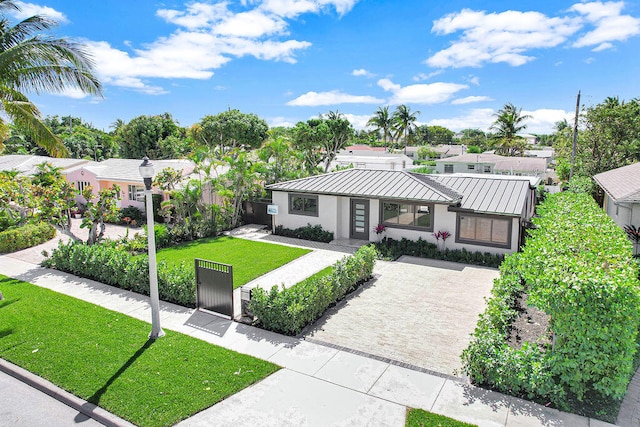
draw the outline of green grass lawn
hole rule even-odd
[[[157,254],[158,261],[164,260],[170,265],[179,265],[184,261],[190,269],[194,264],[194,259],[198,258],[233,265],[234,289],[239,287],[258,277],[312,251],[306,249],[240,239],[225,236],[223,237],[202,239],[159,250]]]
[[[420,409],[414,409],[408,408],[405,427],[477,427],[477,425],[466,423],[450,418]]]
[[[279,366],[248,356],[240,354],[173,331],[166,331],[166,336],[154,341],[147,340],[151,325],[122,314],[24,282],[0,276],[0,289],[5,299],[0,302],[0,357],[24,368],[48,380],[64,389],[140,426],[169,426],[216,403],[277,371]]]

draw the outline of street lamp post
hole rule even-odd
[[[145,187],[146,214],[147,218],[148,251],[149,263],[150,298],[150,302],[152,314],[152,330],[148,337],[154,340],[165,335],[160,325],[159,306],[159,297],[157,273],[154,222],[152,196],[151,190],[154,171],[153,164],[146,155],[142,163],[139,167],[139,171],[144,181]]]

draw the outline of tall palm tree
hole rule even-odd
[[[407,140],[408,134],[416,127],[415,122],[417,121],[417,117],[420,113],[420,111],[411,112],[411,108],[403,104],[398,106],[397,106],[392,116],[392,121],[397,132],[397,135],[404,135],[404,149],[406,154]]]
[[[58,137],[43,123],[39,110],[23,92],[47,93],[58,93],[70,88],[77,88],[88,94],[101,95],[101,85],[93,73],[93,64],[88,54],[81,45],[72,41],[44,36],[39,33],[55,26],[56,22],[42,16],[31,16],[13,26],[5,16],[6,11],[20,11],[18,5],[10,0],[0,0],[0,85],[0,109],[17,126],[23,129],[43,148],[53,157],[62,157],[68,155],[68,151]],[[0,153],[4,148],[2,141],[9,131],[9,124],[0,117]]]
[[[367,125],[374,127],[376,131],[382,131],[383,135],[383,142],[385,149],[387,146],[387,139],[393,126],[391,115],[389,111],[389,106],[385,106],[380,108],[379,106],[373,117],[368,120]]]
[[[532,117],[528,115],[522,115],[522,108],[517,108],[511,103],[507,103],[493,116],[497,118],[489,129],[494,131],[494,145],[497,154],[502,154],[510,156],[522,155],[526,145],[525,141],[516,135],[527,128],[525,121]]]

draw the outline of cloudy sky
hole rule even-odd
[[[72,92],[55,96],[33,96],[44,115],[75,115],[105,130],[117,119],[128,121],[137,116],[169,112],[183,126],[191,126],[203,117],[233,108],[260,116],[271,125],[289,125],[332,110],[344,113],[359,130],[379,106],[405,104],[420,112],[419,124],[442,125],[456,131],[465,128],[487,129],[493,121],[492,115],[508,101],[532,116],[528,130],[533,133],[551,133],[554,122],[565,118],[573,120],[577,91],[582,90],[582,105],[594,105],[613,95],[626,100],[640,96],[640,2],[540,0],[507,1],[357,0],[258,0],[181,2],[47,0],[35,3],[21,2],[22,14],[13,16],[13,20],[40,13],[54,18],[61,24],[53,31],[56,36],[71,37],[84,42],[94,58],[97,73],[104,85],[104,98],[96,99]]]

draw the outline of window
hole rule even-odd
[[[144,187],[142,186],[132,185],[128,185],[128,196],[129,200],[133,201],[144,202]]]
[[[381,217],[384,225],[391,227],[403,228],[420,229],[426,231],[432,231],[433,227],[433,205],[427,205],[386,201],[381,203],[382,209]]]
[[[444,173],[453,173],[453,164],[445,164],[444,167]]]
[[[467,170],[471,170],[471,171],[475,170],[475,165],[473,164],[468,164],[467,166]]]
[[[485,165],[484,168],[484,173],[491,173],[491,166],[489,165]]]
[[[81,193],[88,187],[92,185],[88,182],[78,181],[76,184],[78,191]]]
[[[456,242],[470,243],[487,246],[510,248],[511,244],[511,228],[512,220],[494,217],[459,214],[457,231]]]
[[[289,213],[292,214],[314,216],[318,216],[318,196],[311,195],[289,194]]]

